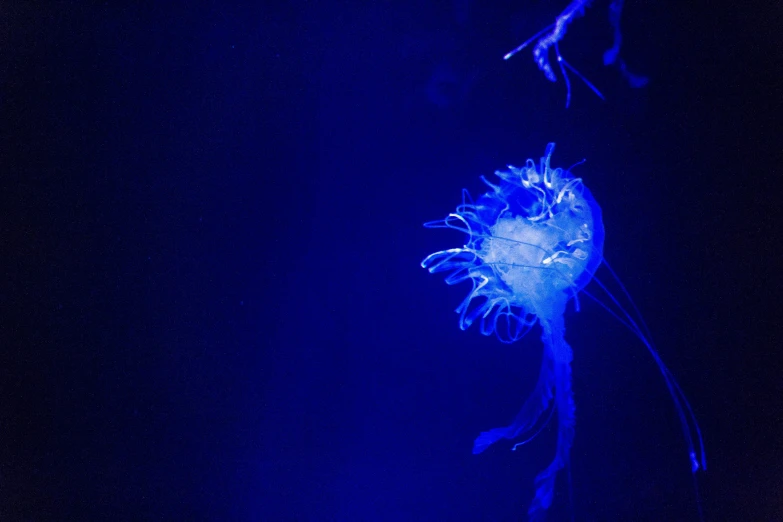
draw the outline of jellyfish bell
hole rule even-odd
[[[547,316],[553,300],[562,301],[556,294],[565,292],[564,299],[576,296],[590,280],[601,263],[604,237],[604,232],[600,208],[587,187],[567,170],[550,168],[550,160],[555,144],[549,144],[538,171],[531,160],[524,168],[509,167],[509,171],[495,173],[504,182],[501,186],[491,185],[494,192],[480,197],[476,206],[484,210],[479,214],[489,226],[489,234],[481,243],[480,257],[487,263],[496,267],[498,277],[520,301],[520,305],[539,316]],[[500,207],[495,201],[507,201],[506,207]]]
[[[509,166],[509,170],[495,173],[502,183],[494,184],[482,176],[482,180],[491,190],[483,195],[474,204],[467,191],[463,191],[463,203],[444,220],[427,223],[430,228],[451,228],[466,232],[468,241],[464,247],[435,253],[427,257],[421,264],[432,273],[460,268],[445,280],[449,285],[471,279],[475,288],[457,309],[460,314],[460,327],[466,330],[476,319],[481,319],[483,334],[495,333],[504,343],[520,339],[540,317],[561,313],[567,300],[575,296],[589,282],[602,260],[604,232],[600,208],[587,187],[577,178],[560,168],[552,169],[549,163],[555,146],[550,142],[538,168],[531,159],[521,168]]]

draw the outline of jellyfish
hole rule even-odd
[[[593,298],[637,336],[652,355],[662,374],[672,397],[684,433],[692,473],[707,466],[699,427],[692,410],[680,387],[657,353],[646,325],[625,288],[603,258],[604,232],[601,210],[587,187],[567,169],[551,168],[550,161],[555,144],[549,143],[538,167],[530,158],[522,168],[511,166],[494,174],[501,180],[496,184],[481,176],[482,181],[491,189],[474,202],[464,189],[462,203],[443,220],[424,223],[427,228],[450,228],[466,233],[466,245],[430,254],[420,265],[431,273],[447,272],[446,283],[451,285],[470,280],[472,288],[456,310],[462,331],[478,321],[482,335],[496,335],[504,343],[517,342],[538,322],[544,349],[537,383],[511,424],[482,432],[475,440],[472,453],[479,454],[501,439],[514,440],[529,432],[534,434],[511,449],[534,439],[555,412],[558,425],[557,445],[553,461],[535,477],[535,494],[528,512],[531,521],[541,519],[552,503],[556,476],[568,463],[575,432],[575,409],[571,381],[572,347],[566,342],[564,315],[567,303],[573,299],[578,312],[580,294]],[[629,313],[594,274],[602,263],[616,280],[636,314]],[[584,288],[592,280],[609,302],[604,302]],[[539,422],[548,409],[550,414],[544,422]]]
[[[574,0],[556,17],[555,22],[540,31],[508,53],[503,56],[504,61],[509,59],[535,41],[533,48],[533,57],[538,67],[551,82],[556,82],[556,76],[549,59],[550,49],[554,48],[557,62],[565,83],[567,92],[566,99],[566,108],[570,106],[571,88],[567,70],[579,77],[601,100],[606,99],[595,86],[564,59],[559,48],[559,42],[564,38],[569,24],[582,15],[593,0]],[[633,73],[629,70],[626,64],[620,57],[620,51],[622,39],[620,27],[620,23],[624,0],[613,0],[609,7],[609,20],[613,30],[613,46],[604,53],[604,65],[617,65],[623,76],[628,82],[631,87],[637,88],[644,87],[648,82],[648,78]]]

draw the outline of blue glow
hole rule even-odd
[[[509,343],[521,339],[537,321],[541,325],[544,350],[538,382],[511,425],[483,431],[474,441],[473,454],[480,454],[500,439],[515,439],[526,433],[533,432],[522,444],[534,438],[541,430],[532,431],[554,398],[553,411],[557,410],[558,434],[556,454],[551,463],[535,479],[535,494],[528,513],[533,520],[543,514],[552,503],[557,472],[567,465],[574,436],[575,412],[571,382],[572,349],[565,339],[564,314],[567,302],[582,292],[599,303],[637,335],[650,352],[664,377],[681,421],[692,472],[706,466],[700,431],[690,406],[672,375],[660,359],[641,316],[611,267],[606,266],[637,314],[635,319],[594,275],[603,260],[604,230],[600,208],[582,180],[559,168],[549,166],[554,144],[550,142],[538,168],[531,158],[522,169],[510,166],[508,171],[498,171],[499,185],[481,178],[492,189],[474,203],[467,191],[463,190],[463,202],[443,220],[426,223],[427,228],[452,228],[468,234],[465,246],[432,253],[420,265],[432,273],[448,272],[447,285],[470,280],[473,288],[456,310],[460,315],[459,325],[463,330],[479,319],[483,335],[495,334],[501,341]],[[605,294],[610,304],[605,304],[583,289],[592,279]],[[699,451],[695,450],[693,432],[698,440]]]
[[[591,4],[593,0],[573,0],[555,19],[554,23],[546,27],[512,50],[504,55],[502,59],[507,60],[534,42],[532,51],[535,63],[549,81],[556,82],[556,75],[550,61],[550,49],[554,49],[557,62],[566,86],[566,108],[570,106],[571,92],[571,86],[567,71],[572,72],[579,78],[601,99],[605,99],[599,89],[565,60],[559,48],[559,43],[564,39],[569,25],[577,18],[583,15],[586,9]],[[620,57],[620,51],[622,39],[620,24],[624,0],[613,0],[609,7],[609,20],[613,30],[613,46],[604,53],[604,65],[617,65],[626,81],[634,88],[644,87],[648,82],[648,78],[635,74],[628,70],[626,63]]]

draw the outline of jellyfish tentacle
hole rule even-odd
[[[635,311],[637,319],[634,319],[600,279],[594,277],[594,280],[613,304],[619,309],[619,314],[587,291],[586,294],[596,302],[638,337],[655,361],[665,381],[673,401],[680,422],[683,435],[688,448],[688,456],[692,474],[701,469],[706,470],[706,454],[700,427],[691,406],[679,384],[671,372],[662,360],[652,340],[647,326],[635,303],[625,287],[609,264],[604,261],[604,265],[608,269]],[[694,446],[694,434],[698,443],[698,451]]]
[[[526,400],[523,406],[511,424],[507,426],[496,428],[483,432],[476,438],[473,448],[473,454],[478,454],[483,452],[491,445],[502,438],[513,439],[530,430],[538,421],[541,416],[547,409],[553,397],[553,391],[555,380],[553,362],[547,351],[545,350],[537,383],[532,393]]]
[[[620,56],[620,50],[622,42],[622,36],[620,28],[620,23],[624,0],[615,0],[610,4],[609,11],[609,20],[613,30],[613,45],[604,54],[603,58],[605,66],[617,64],[623,76],[632,88],[640,88],[646,86],[649,80],[647,77],[635,74],[628,70],[626,63]]]

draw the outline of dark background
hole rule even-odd
[[[479,175],[541,155],[548,141],[557,142],[553,165],[565,167],[587,157],[578,170],[604,211],[607,259],[627,285],[701,422],[710,468],[698,476],[706,520],[783,520],[783,467],[780,311],[781,17],[780,4],[627,1],[623,55],[635,72],[650,76],[649,87],[633,90],[601,58],[611,39],[606,0],[598,2],[571,26],[560,50],[607,98],[603,103],[573,76],[572,108],[565,110],[565,84],[545,81],[527,50],[505,63],[503,54],[553,20],[567,2],[465,1],[172,4],[152,7],[70,2],[5,2],[0,8],[0,245],[0,520],[502,521],[522,519],[533,493],[532,478],[553,457],[556,422],[516,453],[502,443],[478,457],[470,453],[476,434],[509,421],[534,383],[542,348],[537,329],[513,346],[458,328],[454,310],[467,286],[449,287],[418,265],[432,251],[461,245],[459,234],[420,226],[455,209],[462,187],[480,193]],[[663,381],[640,341],[591,301],[583,299],[581,312],[567,311],[578,419],[572,458],[572,508],[565,473],[561,473],[551,519],[600,520],[698,520],[693,485],[677,418]]]

